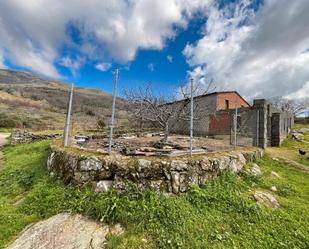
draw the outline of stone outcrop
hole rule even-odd
[[[261,203],[267,206],[268,207],[273,208],[275,209],[280,207],[280,205],[276,198],[272,195],[272,194],[260,191],[255,191],[257,192],[253,193],[253,198],[259,203]]]
[[[16,145],[14,144],[19,144],[32,142],[41,140],[45,140],[57,138],[61,136],[60,134],[36,134],[22,130],[14,130],[11,135],[11,144]]]
[[[262,174],[262,172],[259,166],[255,163],[253,163],[252,166],[251,170],[251,174],[254,176],[261,176]]]
[[[300,142],[304,140],[304,135],[301,133],[296,132],[292,132],[291,136],[292,134],[292,139],[297,140],[295,141],[300,141]]]
[[[245,149],[242,151],[224,152],[194,156],[195,157],[179,157],[175,158],[171,157],[134,157],[117,155],[91,154],[86,151],[73,150],[54,145],[52,144],[47,164],[48,170],[51,176],[60,178],[66,183],[72,183],[80,185],[92,184],[97,191],[107,191],[112,188],[122,192],[128,190],[133,186],[141,190],[151,189],[157,191],[177,193],[184,192],[190,189],[192,185],[203,185],[207,180],[216,176],[226,170],[230,170],[234,172],[242,171],[247,162],[253,162],[263,155],[263,150],[256,148]]]
[[[38,249],[42,248],[47,249],[99,249],[104,248],[104,244],[106,240],[106,235],[110,232],[112,232],[109,227],[90,220],[80,215],[73,215],[66,213],[62,213],[45,220],[26,227],[17,240],[10,245],[7,249]]]

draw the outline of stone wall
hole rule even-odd
[[[97,191],[106,191],[111,188],[121,192],[128,190],[133,186],[141,190],[151,189],[157,191],[175,193],[175,194],[189,190],[192,185],[203,185],[207,180],[216,176],[226,170],[230,170],[234,172],[242,171],[247,162],[252,162],[263,155],[263,150],[256,148],[250,148],[228,152],[212,153],[196,156],[192,158],[184,157],[175,158],[165,157],[132,157],[116,155],[91,154],[85,151],[80,151],[76,149],[67,149],[55,145],[51,145],[50,153],[47,164],[48,170],[51,176],[60,178],[66,183],[71,183],[79,185],[93,184]]]
[[[14,130],[11,135],[10,141],[11,139],[11,144],[15,145],[16,144],[20,144],[25,143],[42,140],[52,139],[62,136],[59,134],[33,134],[33,133],[22,130]]]

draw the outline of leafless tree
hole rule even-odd
[[[146,122],[163,129],[164,131],[164,137],[163,141],[166,142],[168,137],[172,118],[173,119],[180,115],[186,104],[186,102],[180,101],[176,104],[174,104],[176,100],[173,96],[169,96],[162,94],[155,94],[152,86],[153,85],[149,84],[144,87],[139,87],[134,89],[124,90],[123,93],[124,98],[129,102],[131,111],[134,117],[138,122],[142,123]]]
[[[134,118],[136,120],[142,124],[146,122],[158,127],[164,130],[164,135],[163,142],[166,142],[169,134],[170,129],[178,122],[176,120],[189,121],[189,110],[190,96],[186,86],[179,87],[173,94],[169,96],[166,94],[155,94],[152,86],[153,85],[149,84],[144,87],[140,87],[133,89],[128,89],[123,91],[123,96],[128,102]],[[201,88],[197,83],[194,88],[194,95],[197,95]],[[194,111],[198,111],[198,106],[196,102],[194,102]],[[203,92],[204,94],[212,88],[208,86]]]
[[[296,115],[306,111],[309,111],[309,98],[302,99],[300,100],[288,99],[280,97],[275,97],[269,100],[273,104],[273,106],[282,111],[287,111],[293,113],[296,117]]]

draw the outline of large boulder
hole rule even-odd
[[[97,249],[102,249],[106,240],[106,236],[109,232],[109,227],[90,220],[80,215],[73,215],[66,213],[62,213],[45,220],[29,226],[21,234],[7,249],[90,249],[88,248]]]
[[[277,200],[272,194],[265,192],[259,191],[257,191],[253,193],[253,198],[259,203],[261,203],[271,208],[279,208],[280,206],[279,202]]]

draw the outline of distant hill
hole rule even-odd
[[[49,129],[62,129],[68,100],[68,96],[70,89],[70,85],[60,81],[50,80],[27,72],[7,70],[0,69],[0,127],[24,127],[38,130]],[[91,129],[96,128],[98,119],[104,119],[106,124],[110,115],[112,102],[112,95],[99,90],[76,87],[74,91],[73,106],[73,121],[78,128],[83,129]],[[117,108],[116,117],[120,125],[127,121],[126,102],[118,98],[117,101]]]

